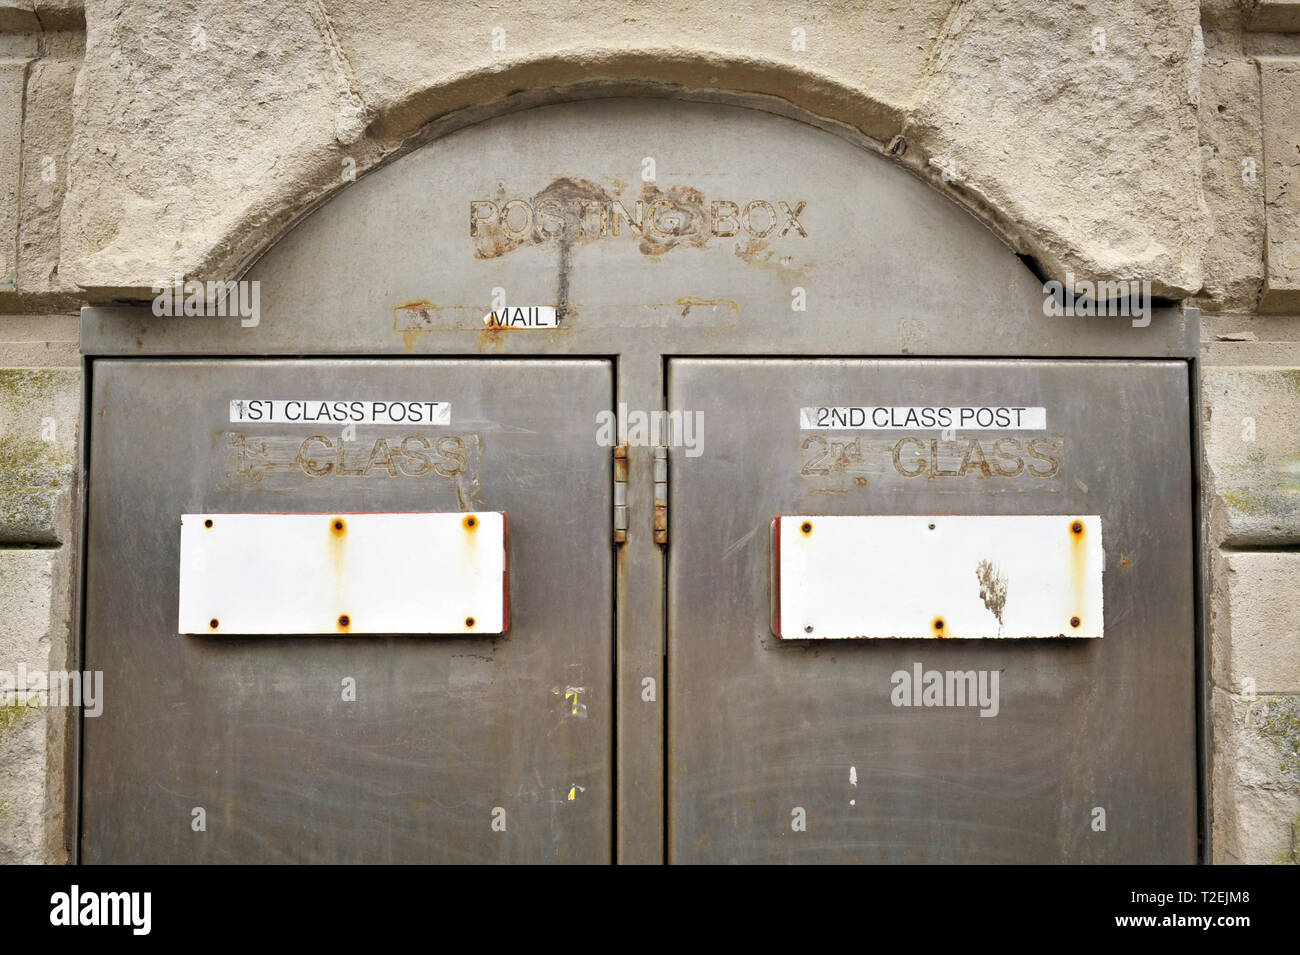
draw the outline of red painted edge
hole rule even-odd
[[[509,613],[510,609],[509,590],[508,543],[508,515],[504,512],[500,512],[503,520],[503,623],[502,634],[507,633],[509,629]]]
[[[772,545],[774,566],[773,581],[775,592],[773,599],[775,618],[774,622],[777,638],[784,639],[781,626],[780,546],[781,515],[776,515],[773,519],[773,530]]]

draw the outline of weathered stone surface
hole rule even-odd
[[[1200,62],[1195,1],[1090,2],[1086,9],[980,0],[910,4],[865,0],[817,8],[804,16],[751,0],[719,14],[687,0],[664,0],[644,8],[605,3],[552,6],[394,2],[380,7],[336,0],[287,8],[261,0],[216,4],[162,0],[94,0],[87,7],[87,57],[75,99],[70,188],[63,210],[63,272],[95,294],[148,296],[151,285],[180,273],[207,279],[233,279],[296,216],[342,185],[345,160],[364,172],[432,121],[473,104],[484,112],[569,95],[563,87],[649,91],[669,84],[701,95],[752,94],[853,127],[930,177],[1052,271],[1099,279],[1151,279],[1156,294],[1179,295],[1199,289],[1209,220],[1200,196],[1193,94]],[[959,177],[946,186],[935,163],[955,161]],[[1105,52],[1093,54],[1093,26],[1107,30]],[[807,49],[796,49],[794,30],[802,30]]]
[[[1300,59],[1259,58],[1263,118],[1264,190],[1267,227],[1265,287],[1260,302],[1260,310],[1267,312],[1294,311],[1300,308],[1300,153],[1296,148],[1300,141]]]
[[[79,316],[75,314],[47,314],[43,315],[0,315],[0,368],[78,367],[80,363],[79,342]]]
[[[85,14],[83,0],[34,0],[34,10],[43,30],[75,30],[84,29]]]
[[[1229,596],[1229,621],[1221,621],[1216,633],[1214,658],[1216,682],[1240,693],[1250,680],[1258,694],[1300,693],[1300,587],[1300,553],[1250,553],[1238,552],[1225,555]]]
[[[59,273],[60,246],[59,221],[66,182],[68,142],[71,136],[71,107],[72,91],[80,65],[80,48],[73,43],[69,49],[59,51],[64,55],[43,57],[29,66],[23,127],[23,171],[21,221],[19,232],[17,289],[22,293],[75,293],[79,290]],[[79,33],[69,37],[79,41]]]
[[[1261,138],[1258,68],[1243,53],[1241,34],[1231,29],[1212,29],[1207,25],[1204,36],[1205,60],[1201,75],[1201,105],[1198,111],[1201,161],[1201,184],[1211,216],[1211,235],[1204,262],[1204,288],[1196,303],[1205,309],[1254,311],[1263,281],[1264,239],[1263,166]]]
[[[70,160],[70,186],[62,211],[63,271],[80,284],[128,289],[147,298],[152,284],[171,280],[174,273],[218,272],[247,257],[264,236],[303,210],[299,195],[318,193],[339,180],[343,150],[335,141],[336,75],[329,48],[312,19],[313,4],[154,2],[105,1],[87,7],[86,58],[94,70],[83,72],[74,99],[75,128]]]
[[[15,673],[20,662],[30,669],[45,670],[49,663],[52,589],[54,582],[54,557],[52,551],[44,549],[0,549],[0,669]]]
[[[76,479],[76,454],[79,413],[80,374],[72,370],[38,369],[0,369],[0,492],[0,542],[58,543],[67,532],[58,510],[67,499]]]
[[[1248,22],[1249,30],[1260,31],[1295,32],[1300,30],[1300,0],[1253,0],[1253,8]]]
[[[0,704],[0,863],[45,863],[46,766],[46,709],[9,702]]]
[[[35,31],[39,26],[32,0],[4,0],[0,5],[0,32],[16,32]]]
[[[920,134],[932,162],[946,162],[959,190],[968,187],[1024,233],[1026,244],[1055,276],[1070,270],[1080,277],[1151,278],[1156,295],[1177,295],[1201,287],[1200,260],[1208,231],[1208,216],[1200,201],[1195,106],[1201,63],[1196,3],[1016,4],[989,2],[956,5],[935,45],[907,135]]]
[[[1300,825],[1300,696],[1266,696],[1250,702],[1216,687],[1212,699],[1214,728],[1212,806],[1214,861],[1222,863],[1300,863],[1297,853],[1297,829]]]
[[[0,59],[0,292],[11,291],[15,288],[17,269],[17,241],[19,206],[18,198],[21,186],[21,162],[22,108],[28,59]]]
[[[1213,478],[1216,522],[1221,522],[1225,543],[1277,545],[1300,542],[1300,368],[1267,368],[1214,367],[1204,371],[1203,390],[1206,418],[1205,445],[1206,459]]]
[[[42,862],[48,835],[46,822],[49,760],[48,710],[27,704],[27,699],[0,699],[0,862]],[[51,645],[66,646],[66,637],[57,631],[52,606],[56,575],[57,551],[45,550],[0,550],[0,668],[15,679],[20,670],[46,672],[51,668]],[[62,771],[53,774],[61,780]]]

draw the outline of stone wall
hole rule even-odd
[[[84,58],[84,21],[80,2],[0,2],[0,668],[12,674],[70,668],[73,662],[78,472],[81,387],[77,308],[87,299],[61,269],[60,218],[67,183],[74,83]],[[0,862],[65,862],[71,857],[67,831],[73,710],[18,704],[0,705]]]
[[[1203,309],[1203,437],[1210,631],[1213,858],[1225,862],[1297,862],[1300,802],[1300,182],[1300,4],[1292,0],[1023,0],[842,0],[778,6],[747,0],[719,9],[693,2],[450,3],[409,0],[85,0],[0,0],[0,669],[72,664],[80,397],[76,310],[80,304],[149,297],[152,284],[175,277],[234,279],[300,217],[347,184],[341,168],[361,174],[443,129],[521,106],[615,90],[734,99],[840,126],[930,180],[1053,277],[1151,281],[1156,294]],[[0,860],[66,860],[67,712],[9,708],[0,713]]]

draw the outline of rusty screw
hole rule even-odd
[[[945,625],[942,618],[936,618],[933,624],[934,629],[937,631],[942,631]]]
[[[1081,522],[1075,521],[1071,527],[1072,532],[1077,535],[1083,533],[1083,526]]]
[[[344,522],[340,519],[336,519],[333,524],[333,529],[336,531],[342,531],[344,528]]]
[[[474,617],[470,616],[465,619],[465,624],[467,628],[473,628],[476,622]]]
[[[1081,622],[1079,617],[1075,616],[1070,618],[1070,624],[1073,629],[1079,627]]]
[[[216,618],[212,618],[209,623],[210,629],[217,629],[219,626],[219,620]]]
[[[212,519],[205,519],[204,524],[205,528],[213,528],[213,523]]]
[[[802,533],[806,535],[810,534],[813,528],[813,526],[811,522],[806,521],[802,523],[801,528]]]
[[[350,624],[350,618],[348,614],[343,614],[339,616],[338,621],[339,626],[344,627],[348,627]]]
[[[465,518],[464,525],[467,529],[472,530],[477,526],[477,518],[471,515]]]

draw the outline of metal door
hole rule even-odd
[[[611,860],[612,452],[593,441],[595,414],[612,406],[612,364],[601,360],[276,360],[100,360],[92,368],[85,667],[104,671],[104,712],[84,720],[82,859],[88,862],[605,862]],[[177,633],[179,520],[184,512],[463,511],[504,511],[508,519],[509,629],[505,636],[182,636]],[[230,423],[230,403],[243,398],[356,398],[451,402],[451,424],[443,426]]]
[[[704,415],[702,454],[670,451],[668,610],[668,841],[670,861],[1077,862],[1194,863],[1197,837],[1193,540],[1188,378],[1184,361],[679,360],[669,362],[669,409]],[[773,635],[769,613],[770,523],[776,515],[1052,515],[1099,514],[1104,530],[1104,634],[1101,639],[782,640]],[[1036,432],[801,430],[800,408],[829,406],[1007,405],[1044,406],[1047,429]],[[891,676],[917,666],[938,671],[997,671],[1001,699],[994,719],[971,707],[894,705]]]

